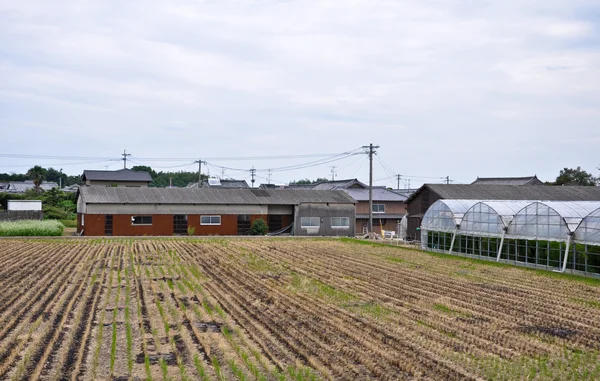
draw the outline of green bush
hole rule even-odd
[[[43,208],[44,215],[44,219],[48,219],[63,220],[72,219],[73,215],[73,213],[64,210],[57,207],[49,206],[47,206]]]
[[[75,219],[63,219],[59,221],[66,227],[71,228],[77,228],[77,220]]]
[[[252,222],[250,229],[250,235],[263,235],[267,234],[268,230],[268,227],[264,219],[257,219]]]
[[[52,220],[41,221],[37,220],[21,220],[23,221],[4,222],[0,222],[0,236],[61,236],[63,233],[64,225],[58,221]]]

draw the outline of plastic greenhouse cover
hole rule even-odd
[[[541,203],[555,210],[565,221],[571,232],[575,231],[584,218],[596,210],[600,208],[600,201],[545,201]]]
[[[599,245],[600,243],[600,208],[599,208],[584,218],[576,230],[574,236],[575,240],[580,243],[586,244]]]
[[[457,224],[459,225],[465,212],[481,200],[451,200],[445,199],[443,200],[439,200],[431,205],[423,217],[422,224],[422,228],[430,230],[453,230]]]

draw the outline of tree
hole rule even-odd
[[[29,179],[33,180],[36,190],[39,190],[39,188],[41,184],[45,178],[47,170],[44,168],[38,165],[36,165],[28,170],[27,175]]]
[[[155,178],[157,174],[151,167],[147,166],[137,165],[138,166],[134,166],[130,169],[133,171],[144,171],[150,173],[150,174],[153,179]]]
[[[589,186],[593,186],[597,185],[600,181],[600,179],[596,178],[591,174],[582,169],[578,166],[576,169],[566,168],[560,171],[559,175],[553,185],[568,185]]]
[[[260,218],[253,221],[250,228],[250,235],[264,235],[268,232],[268,228],[267,224],[264,219]]]
[[[326,178],[317,178],[316,180],[312,181],[310,179],[306,178],[304,179],[298,180],[294,180],[290,182],[290,185],[309,185],[318,183],[323,182],[325,182],[330,181]]]

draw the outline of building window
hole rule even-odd
[[[132,221],[132,225],[152,225],[152,216],[133,216],[131,217]]]
[[[372,204],[372,212],[375,213],[385,213],[385,204]]]
[[[349,228],[350,224],[349,217],[332,217],[331,222],[331,227],[334,228]]]
[[[221,216],[201,216],[201,225],[221,225]]]
[[[301,227],[305,228],[308,227],[319,227],[320,225],[320,217],[301,217]]]

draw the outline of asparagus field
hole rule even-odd
[[[378,245],[361,245],[352,240],[300,239],[204,239],[182,238],[148,239],[4,239],[0,240],[0,380],[365,380],[369,379],[472,380],[478,379],[509,380],[526,379],[589,380],[600,379],[600,284],[596,281]]]

